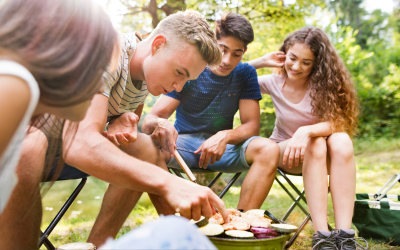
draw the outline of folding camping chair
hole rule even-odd
[[[311,220],[311,216],[309,212],[306,210],[302,204],[300,204],[300,201],[303,201],[306,205],[307,203],[305,196],[305,193],[304,188],[301,192],[288,177],[287,175],[298,176],[302,176],[302,174],[290,174],[285,172],[279,168],[277,170],[277,175],[275,179],[282,188],[290,197],[294,202],[292,204],[286,213],[281,220],[285,221],[297,206],[301,209],[306,216],[302,223],[299,227],[298,229],[290,239],[285,246],[285,250],[286,249],[290,248],[307,223]],[[298,196],[296,199],[293,195],[278,178],[278,174],[283,177],[288,184],[295,192]],[[328,227],[330,231],[333,230],[331,226],[328,223]]]
[[[231,186],[232,186],[242,173],[243,172],[239,172],[234,175],[224,188],[219,195],[219,198],[222,198],[227,192]],[[181,169],[169,168],[169,170],[171,173],[175,173],[178,177],[184,178],[181,173],[183,173],[183,170]],[[209,189],[210,188],[216,183],[218,179],[222,176],[223,172],[219,172],[215,178],[208,184]],[[215,171],[207,170],[197,170],[195,171],[191,171],[194,173],[210,173]]]
[[[47,249],[50,250],[54,250],[56,249],[53,244],[49,241],[48,237],[56,226],[67,211],[74,201],[86,183],[87,179],[86,177],[84,178],[74,178],[77,179],[81,179],[80,183],[78,185],[74,191],[62,207],[50,224],[46,229],[44,232],[41,232],[41,236],[39,240],[38,250],[44,244]],[[68,180],[72,180],[74,179],[70,179]]]

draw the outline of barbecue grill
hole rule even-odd
[[[280,236],[274,238],[262,239],[246,239],[232,238],[223,234],[217,236],[209,236],[209,238],[214,245],[220,250],[280,250],[284,249],[286,242],[289,238],[289,234],[283,234]]]

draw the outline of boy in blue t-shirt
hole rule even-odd
[[[162,150],[169,152],[171,156],[176,148],[191,169],[204,169],[232,173],[249,171],[243,183],[238,208],[246,210],[260,208],[266,197],[273,183],[279,159],[279,148],[276,143],[266,138],[259,137],[260,123],[260,116],[259,101],[262,97],[260,91],[255,68],[245,63],[241,63],[243,55],[247,49],[247,45],[253,41],[254,36],[252,27],[248,20],[237,14],[229,13],[220,20],[216,21],[216,34],[219,46],[223,52],[223,59],[218,68],[206,68],[196,80],[192,80],[187,82],[181,92],[174,91],[160,98],[144,121],[142,131],[150,135]],[[273,67],[283,66],[282,57],[276,53],[271,53],[269,64]],[[234,115],[239,110],[242,125],[233,130]],[[171,157],[167,165],[173,168],[180,168],[175,159]],[[176,109],[176,118],[175,127],[167,120]]]

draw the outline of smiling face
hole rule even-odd
[[[285,69],[287,73],[289,79],[293,81],[300,80],[305,80],[310,74],[313,68],[315,61],[315,57],[310,48],[302,43],[296,43],[288,50],[286,54]]]
[[[165,42],[155,41],[152,45],[152,55],[145,59],[143,66],[143,71],[148,90],[152,95],[157,96],[161,94],[166,94],[175,90],[179,93],[186,82],[197,78],[207,65],[206,61],[201,56],[196,46],[188,44],[174,45],[169,47],[165,46]]]
[[[232,36],[225,37],[221,37],[217,41],[223,53],[222,57],[222,61],[220,65],[216,68],[211,70],[213,73],[220,76],[225,76],[229,75],[240,62],[242,60],[245,50],[244,42]]]

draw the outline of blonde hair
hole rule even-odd
[[[214,33],[205,19],[196,11],[186,10],[186,11],[173,14],[162,20],[147,39],[152,39],[159,35],[164,35],[167,39],[167,46],[174,48],[187,48],[181,43],[196,45],[202,57],[211,67],[219,65],[222,59],[222,54],[220,50]]]

